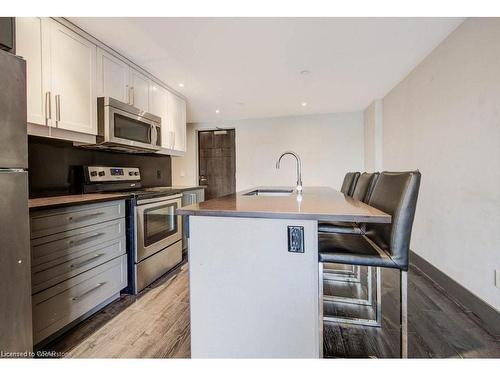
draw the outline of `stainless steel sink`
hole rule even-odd
[[[253,195],[260,196],[288,196],[292,195],[293,191],[293,189],[258,189],[250,191],[244,194],[246,196],[255,196]]]

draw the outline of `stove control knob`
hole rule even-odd
[[[97,176],[97,172],[96,171],[92,171],[91,173],[90,171],[90,176],[94,177]]]
[[[134,172],[134,175],[137,176],[139,175],[139,172]]]
[[[105,175],[105,172],[103,171],[101,171],[97,174],[102,177],[103,176]]]
[[[131,176],[135,173],[131,171],[127,174],[129,174],[129,176]]]

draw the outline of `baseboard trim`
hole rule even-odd
[[[495,336],[500,336],[500,312],[482,300],[474,294],[451,278],[424,259],[412,251],[410,251],[410,263],[415,266],[443,289],[450,297],[454,299],[467,310],[476,315],[482,322],[485,329],[491,334]]]

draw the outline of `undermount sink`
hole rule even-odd
[[[262,196],[288,196],[292,195],[293,191],[293,189],[257,189],[246,193],[243,195],[250,196],[255,196],[253,195]]]

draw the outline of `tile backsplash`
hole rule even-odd
[[[83,165],[121,166],[132,167],[139,167],[141,171],[142,183],[143,187],[171,186],[171,156],[148,154],[128,154],[86,149],[74,147],[72,142],[29,136],[28,143],[29,192],[31,198],[78,193],[81,187],[75,173],[76,169]]]

